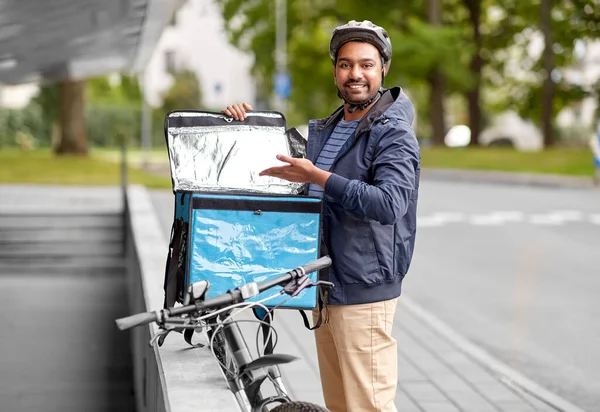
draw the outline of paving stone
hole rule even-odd
[[[399,382],[416,382],[429,380],[426,376],[418,370],[415,367],[406,357],[406,355],[399,351],[398,362],[398,376]]]
[[[522,396],[525,398],[526,402],[530,404],[536,411],[541,412],[556,412],[555,408],[540,400],[532,395],[528,394],[526,394]]]
[[[484,397],[472,387],[464,382],[460,377],[455,376],[451,379],[447,379],[436,376],[430,378],[440,390],[454,403],[460,406],[462,410],[471,412],[498,411],[489,400]]]
[[[414,338],[405,333],[403,333],[397,336],[398,346],[398,350],[408,359],[414,363],[418,364],[421,371],[427,375],[434,373],[445,373],[449,370],[447,366],[442,363],[440,359],[425,348],[419,343],[415,342]]]
[[[449,403],[441,402],[424,402],[419,405],[424,412],[462,412],[457,407]]]
[[[496,404],[500,410],[504,412],[535,412],[539,410],[530,405],[522,402],[512,403],[514,402],[499,402]]]
[[[403,391],[399,390],[396,395],[395,405],[396,405],[398,412],[422,412],[422,409],[418,407],[408,395]]]
[[[400,385],[403,390],[419,405],[424,402],[442,402],[449,403],[448,398],[433,384],[429,382],[407,382]]]
[[[506,386],[499,382],[488,382],[486,383],[479,383],[475,386],[482,394],[492,401],[497,403],[504,402],[514,403],[516,404],[520,403],[524,403],[523,398],[522,398],[514,392],[506,387]]]

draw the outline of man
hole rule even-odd
[[[329,270],[329,279],[336,286],[325,295],[329,321],[315,331],[322,386],[327,408],[334,412],[357,411],[397,411],[394,403],[397,381],[397,346],[392,334],[393,321],[402,281],[408,270],[414,248],[420,165],[419,147],[411,126],[414,115],[412,104],[399,87],[381,88],[390,66],[392,50],[388,32],[368,21],[350,22],[334,30],[330,44],[334,80],[344,105],[327,118],[309,122],[307,159],[296,159],[280,155],[278,159],[289,164],[264,170],[261,174],[296,182],[308,182],[308,195],[323,197],[324,203],[324,224],[323,243],[333,262]],[[242,121],[251,106],[244,104],[229,106],[223,113]],[[313,315],[315,323],[319,315],[316,311]]]

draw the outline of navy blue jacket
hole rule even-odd
[[[402,281],[409,268],[414,248],[416,227],[416,215],[420,170],[420,152],[418,143],[411,126],[414,116],[413,104],[398,86],[384,91],[381,97],[359,123],[355,133],[341,149],[331,168],[332,173],[325,186],[323,213],[323,244],[333,263],[328,278],[336,286],[329,291],[327,304],[363,304],[391,299],[400,296]],[[307,158],[314,163],[338,121],[343,117],[343,107],[339,107],[329,118],[310,121],[307,149]]]

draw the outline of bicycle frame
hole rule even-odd
[[[307,403],[294,402],[290,399],[282,380],[278,365],[296,360],[295,356],[268,353],[253,359],[237,322],[230,316],[234,308],[243,302],[275,286],[283,286],[282,292],[293,297],[307,287],[322,286],[333,287],[332,283],[320,280],[313,283],[306,275],[331,265],[331,260],[327,255],[316,260],[291,270],[277,278],[258,283],[251,282],[215,297],[205,298],[210,283],[204,280],[190,285],[184,306],[165,308],[158,311],[144,312],[121,318],[116,320],[117,327],[122,330],[155,322],[163,327],[167,324],[174,325],[174,329],[164,329],[164,335],[158,335],[151,340],[151,344],[159,336],[163,338],[172,330],[178,328],[196,328],[201,325],[196,321],[208,320],[206,328],[211,344],[211,349],[217,358],[229,387],[243,412],[266,412],[269,404],[277,402],[303,408],[311,405]],[[267,378],[273,382],[277,395],[265,398],[261,392],[262,385]],[[227,362],[229,355],[236,366],[235,372],[228,369]],[[191,318],[181,318],[191,314]],[[210,310],[217,310],[213,315]],[[270,337],[265,344],[270,343]]]
[[[230,389],[234,396],[241,410],[245,412],[259,412],[266,411],[266,406],[274,402],[291,402],[281,376],[278,364],[290,362],[291,358],[286,355],[266,355],[254,360],[250,353],[248,346],[236,321],[230,318],[225,320],[223,325],[219,331],[214,327],[209,329],[209,339],[215,333],[213,345],[213,350],[220,362],[220,366]],[[277,396],[263,398],[261,391],[262,384],[268,377],[273,381]],[[227,367],[227,351],[236,365],[236,373],[232,373]]]

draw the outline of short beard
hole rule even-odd
[[[373,92],[369,94],[367,98],[360,101],[353,101],[349,99],[348,98],[340,89],[336,84],[336,87],[338,91],[338,97],[344,101],[346,103],[353,105],[360,105],[366,102],[367,102],[375,96],[378,92],[380,88],[376,88]]]

